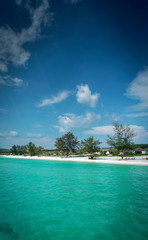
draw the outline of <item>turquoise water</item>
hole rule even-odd
[[[3,240],[91,240],[148,240],[148,166],[131,166],[104,164],[68,162],[30,160],[16,159],[0,159],[0,239]]]

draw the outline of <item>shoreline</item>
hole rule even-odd
[[[145,158],[148,156],[131,157],[131,159],[123,159],[122,161],[121,157],[99,157],[95,159],[88,159],[88,157],[57,157],[37,156],[27,156],[9,155],[1,155],[2,158],[7,158],[26,159],[39,160],[56,161],[69,161],[74,162],[99,163],[112,164],[129,165],[135,165],[148,166],[148,160]]]

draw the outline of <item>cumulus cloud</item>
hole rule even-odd
[[[110,135],[111,133],[111,136],[114,132],[113,128],[115,127],[111,125],[107,125],[109,126],[100,126],[94,127],[90,130],[83,132],[87,134],[98,135]]]
[[[98,93],[92,94],[90,90],[88,85],[86,84],[84,85],[78,85],[77,88],[78,90],[76,94],[78,104],[79,103],[84,104],[88,104],[92,107],[95,107],[97,103],[99,96],[99,94]]]
[[[49,105],[50,105],[61,102],[62,101],[69,97],[70,93],[71,92],[65,91],[61,92],[59,95],[55,96],[52,96],[52,97],[48,99],[44,99],[41,103],[36,106],[38,107],[43,107]]]
[[[126,114],[126,117],[133,118],[140,117],[144,117],[148,116],[148,112],[142,112],[140,113],[134,113]]]
[[[135,142],[140,143],[147,143],[148,137],[148,133],[144,128],[143,126],[133,125],[131,125],[131,128],[133,128],[136,134],[137,134],[135,138],[134,137]]]
[[[48,21],[49,24],[49,18],[52,22],[52,14],[49,15],[49,5],[48,0],[42,0],[42,3],[35,9],[31,8],[28,3],[25,5],[30,14],[31,21],[31,25],[27,29],[23,29],[19,32],[15,32],[12,28],[8,26],[4,26],[0,28],[0,37],[1,35],[0,42],[0,71],[5,74],[8,70],[8,66],[11,64],[16,67],[20,66],[24,66],[29,59],[31,55],[30,52],[25,49],[24,45],[29,42],[33,42],[39,38],[40,36],[41,30],[41,26],[42,24],[46,25]],[[16,0],[16,3],[19,5],[23,4],[23,1],[19,0]]]
[[[10,131],[9,133],[0,133],[0,137],[5,137],[3,138],[10,137],[17,137],[19,135],[18,132],[14,131]]]
[[[129,86],[126,90],[126,91],[125,95],[133,99],[138,101],[138,103],[134,105],[129,107],[129,110],[135,110],[139,111],[140,110],[147,109],[148,107],[148,67],[145,67],[143,71],[139,72],[138,73],[135,79],[131,82]]]
[[[114,126],[110,125],[106,125],[108,126],[98,126],[94,127],[90,130],[84,132],[85,134],[100,135],[113,135],[114,133]],[[133,125],[129,125],[135,132],[136,133],[136,137],[134,137],[134,141],[138,143],[147,143],[148,136],[148,132],[145,130],[143,126]]]
[[[27,135],[28,138],[41,138],[43,136],[41,134],[29,133]]]
[[[60,116],[58,117],[58,121],[59,125],[55,127],[59,129],[60,132],[66,132],[71,130],[76,129],[82,128],[83,129],[87,128],[94,123],[100,120],[101,116],[98,114],[88,112],[84,115],[77,115],[69,113],[70,114],[65,114],[64,116]]]

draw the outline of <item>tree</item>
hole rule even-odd
[[[23,146],[18,145],[17,144],[16,149],[18,155],[22,155],[27,153],[27,146],[25,144],[24,146],[22,145]]]
[[[34,156],[36,151],[36,147],[35,144],[34,144],[31,142],[29,142],[27,146],[29,155],[32,156]]]
[[[75,137],[73,133],[69,132],[68,133],[59,138],[56,138],[55,145],[55,147],[59,150],[64,151],[62,152],[66,152],[67,158],[68,156],[70,151],[74,152],[75,150],[78,146],[79,142],[76,137]]]
[[[35,150],[36,155],[40,156],[42,154],[43,148],[41,146],[37,147],[36,145]]]
[[[10,150],[10,151],[13,155],[17,155],[17,150],[16,145],[13,145]]]
[[[25,144],[24,146],[22,145],[23,146],[17,145],[13,145],[10,150],[11,153],[15,155],[22,155],[27,153],[27,147]]]
[[[28,151],[29,155],[34,156],[34,155],[38,155],[38,156],[42,154],[43,148],[41,146],[37,147],[34,143],[30,142],[29,141],[28,145],[21,145],[23,146],[19,145],[13,145],[11,149],[10,150],[11,153],[15,155],[22,155],[27,154]]]
[[[93,136],[91,137],[90,137],[81,141],[81,143],[83,150],[89,153],[94,154],[92,153],[99,151],[97,150],[101,150],[100,149],[99,145],[102,143],[98,140],[94,140]],[[93,155],[92,154],[91,159],[93,159]]]
[[[132,149],[133,145],[134,144],[133,139],[136,135],[133,129],[129,126],[122,126],[124,125],[117,123],[119,122],[115,122],[114,125],[114,136],[112,137],[108,135],[107,144],[119,151],[123,153],[124,155],[124,151],[131,149]],[[123,159],[123,155],[122,155],[122,159]]]
[[[21,154],[24,154],[22,155],[27,154],[27,145],[22,145],[21,147],[20,145]]]

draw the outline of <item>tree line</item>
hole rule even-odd
[[[79,150],[80,154],[86,152],[90,154],[91,154],[90,158],[93,158],[93,154],[96,152],[100,151],[100,146],[101,142],[99,140],[95,140],[93,136],[89,137],[86,139],[79,141],[78,141],[77,137],[75,137],[73,133],[69,132],[64,135],[58,138],[56,138],[55,142],[55,146],[57,150],[63,152],[68,157],[70,153],[74,153]],[[108,135],[107,138],[106,142],[109,146],[113,147],[115,151],[119,153],[120,151],[124,156],[124,152],[133,149],[134,144],[133,139],[136,135],[133,129],[132,130],[130,126],[122,126],[124,125],[117,123],[119,122],[115,122],[114,125],[114,135],[112,136]],[[37,155],[41,155],[43,150],[42,146],[37,147],[34,143],[30,142],[26,145],[22,146],[17,145],[13,145],[11,149],[10,150],[11,153],[15,155],[21,155],[28,154],[32,156]]]
[[[55,147],[60,151],[61,151],[67,155],[67,158],[70,152],[75,153],[77,149],[81,153],[85,152],[89,153],[93,153],[99,151],[100,149],[99,145],[102,143],[98,140],[94,140],[94,138],[92,137],[86,138],[88,139],[81,140],[81,142],[75,137],[73,133],[69,132],[67,133],[61,137],[56,139],[55,143]]]
[[[89,153],[92,154],[94,153],[100,150],[100,146],[98,146],[102,143],[98,140],[94,140],[93,136],[83,140],[82,139],[80,143],[77,139],[71,132],[68,132],[68,133],[59,138],[56,139],[55,143],[55,147],[59,150],[65,152],[67,156],[68,156],[70,152],[75,152],[76,148],[80,150],[80,152],[84,152],[84,151]],[[122,152],[122,157],[124,154],[124,152],[129,150],[132,149],[134,144],[133,139],[136,135],[133,129],[132,130],[130,126],[122,126],[124,125],[117,123],[119,122],[115,122],[114,125],[114,135],[112,136],[108,135],[106,140],[107,144],[115,149],[115,151]],[[91,158],[93,158],[93,155],[91,155],[90,159]]]
[[[34,143],[30,142],[26,145],[13,145],[11,149],[10,148],[10,153],[14,155],[25,155],[30,154],[28,155],[33,156],[38,155],[38,156],[42,154],[43,148],[40,146],[36,146]]]

